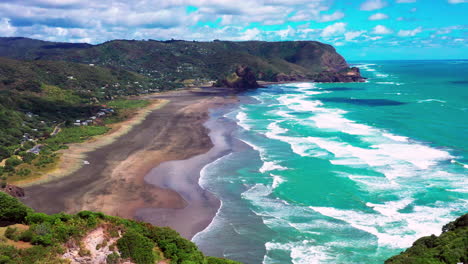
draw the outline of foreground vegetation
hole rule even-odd
[[[0,192],[0,227],[0,256],[0,264],[10,264],[69,263],[62,257],[75,244],[79,249],[79,257],[91,257],[89,246],[82,241],[90,232],[99,228],[105,228],[106,240],[96,246],[96,251],[103,247],[108,247],[110,252],[107,252],[107,263],[112,264],[120,263],[124,260],[129,260],[138,264],[153,264],[163,260],[167,263],[176,264],[239,264],[234,261],[205,256],[200,252],[195,244],[183,238],[175,231],[166,227],[158,227],[145,223],[109,216],[99,213],[84,211],[75,215],[63,214],[48,215],[35,212],[14,198]],[[106,243],[116,240],[110,246]]]
[[[412,246],[404,252],[387,260],[384,264],[445,264],[468,263],[468,214],[465,214],[454,221],[449,223],[442,228],[442,234],[438,236],[433,235],[421,238],[414,242]]]

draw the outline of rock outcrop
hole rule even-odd
[[[23,197],[25,196],[25,192],[24,189],[17,186],[7,184],[3,189],[1,188],[0,187],[0,191],[2,191],[14,197]]]
[[[212,86],[218,87],[222,87],[233,88],[238,90],[242,90],[253,89],[261,87],[257,82],[255,74],[249,67],[245,66],[238,66],[236,70],[226,78],[218,81]]]
[[[273,81],[278,82],[306,81],[321,82],[364,82],[366,78],[361,76],[359,68],[355,67],[347,68],[339,71],[331,70],[323,71],[318,74],[314,76],[307,76],[295,73],[291,74],[279,73],[274,76]]]
[[[340,71],[336,72],[330,71],[325,71],[320,73],[315,77],[313,79],[314,82],[364,82],[366,78],[362,77],[360,74],[359,68],[355,67],[353,67]]]

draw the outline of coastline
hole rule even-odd
[[[175,160],[164,162],[150,171],[145,177],[145,182],[160,187],[173,190],[179,193],[188,205],[182,208],[142,208],[137,210],[136,215],[136,219],[162,226],[168,226],[176,230],[184,237],[191,239],[198,233],[204,230],[211,223],[218,211],[221,205],[221,201],[212,193],[204,189],[199,183],[201,177],[201,173],[204,168],[216,160],[232,152],[232,131],[236,128],[233,124],[222,119],[220,115],[225,114],[230,108],[228,105],[221,108],[212,109],[209,119],[203,124],[209,131],[209,136],[213,146],[208,152],[183,160]]]
[[[166,100],[152,100],[150,105],[136,111],[131,118],[118,123],[107,125],[111,130],[102,135],[95,136],[85,142],[68,144],[68,148],[57,152],[60,155],[58,163],[55,168],[48,172],[40,178],[37,178],[14,182],[13,184],[23,188],[45,183],[60,178],[69,176],[84,166],[86,159],[88,153],[113,143],[120,137],[124,135],[133,129],[133,127],[143,122],[146,117],[153,111],[162,107],[169,102]]]
[[[185,185],[173,182],[169,185],[167,177],[154,180],[154,173],[149,183],[145,176],[159,165],[166,168],[166,162],[185,162],[192,159],[198,161],[192,163],[192,168],[201,168],[210,162],[208,157],[215,157],[224,153],[226,148],[218,148],[211,142],[219,140],[209,136],[209,131],[212,127],[204,125],[209,118],[209,110],[237,103],[237,97],[231,90],[210,88],[173,91],[154,95],[147,95],[147,99],[166,100],[165,105],[148,113],[144,120],[109,144],[89,151],[86,155],[86,159],[91,164],[82,166],[69,175],[33,186],[26,187],[26,197],[22,200],[37,211],[48,213],[56,213],[60,212],[75,213],[82,210],[100,211],[107,214],[129,218],[136,218],[158,225],[165,225],[159,220],[137,214],[140,210],[169,210],[163,219],[168,222],[177,222],[178,215],[169,213],[170,210],[184,209],[184,216],[192,216],[197,219],[196,223],[189,221],[191,227],[182,227],[188,223],[179,219],[177,230],[184,236],[190,238],[209,224],[219,208],[219,200],[209,193],[201,189],[198,183],[199,173],[195,169],[187,176]],[[204,212],[195,214],[198,209]],[[197,195],[197,199],[190,198]],[[191,195],[186,194],[193,191]]]

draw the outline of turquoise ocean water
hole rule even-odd
[[[384,61],[380,62],[356,63],[369,82],[324,84],[302,83],[274,85],[250,92],[238,108],[223,116],[239,125],[233,136],[242,143],[231,153],[206,166],[202,172],[201,185],[218,196],[223,204],[211,225],[193,239],[205,253],[234,259],[247,263],[379,263],[408,247],[419,237],[432,234],[439,234],[442,226],[468,210],[468,107],[468,61]]]

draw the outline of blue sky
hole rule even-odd
[[[264,40],[271,41],[294,40],[316,40],[334,45],[340,53],[349,60],[404,59],[468,59],[468,0],[272,0],[129,0],[2,0],[0,4],[0,36],[21,36],[54,41],[100,43],[114,39],[179,39],[209,41],[214,39],[229,40]]]

